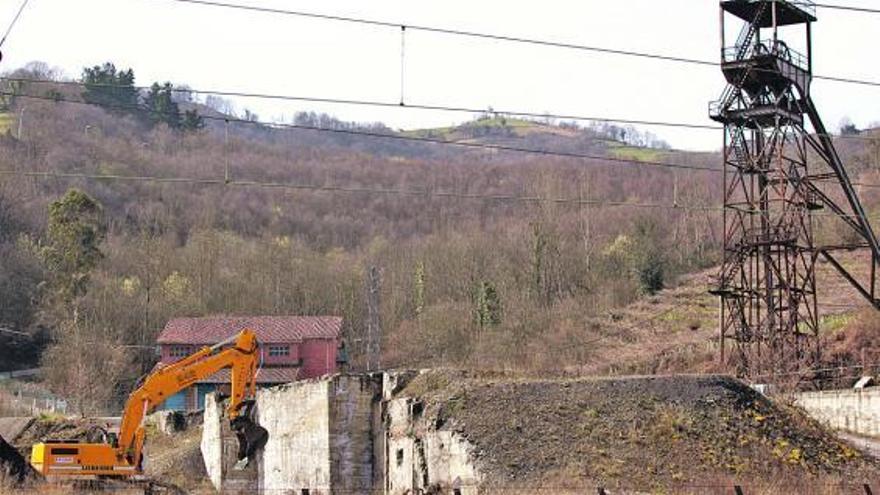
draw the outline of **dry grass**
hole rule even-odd
[[[682,277],[676,286],[609,313],[606,317],[590,319],[589,324],[597,337],[591,344],[589,356],[581,365],[569,367],[567,371],[576,375],[615,375],[671,373],[709,373],[723,371],[718,360],[720,351],[718,299],[708,293],[718,269],[714,268]],[[855,318],[860,308],[869,308],[868,303],[827,263],[818,263],[817,279],[820,289],[818,300],[822,338],[831,339],[827,363],[856,364],[863,349],[872,349],[866,339],[880,331],[880,322],[873,322],[873,312]],[[866,277],[870,264],[868,253],[849,253],[841,256],[841,260],[859,277]],[[880,361],[879,356],[871,362]],[[846,355],[842,362],[841,354]]]

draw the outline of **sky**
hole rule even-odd
[[[2,73],[40,60],[76,78],[84,67],[110,61],[135,70],[138,86],[167,81],[200,89],[395,102],[401,97],[401,38],[399,28],[371,26],[186,4],[168,0],[31,0],[3,47]],[[726,85],[718,67],[690,65],[607,54],[464,37],[410,30],[405,36],[404,99],[409,103],[630,119],[713,124],[707,117],[707,102],[718,98]],[[223,0],[230,3],[363,18],[711,60],[719,60],[719,12],[717,0],[544,0],[537,2],[495,0]],[[880,81],[877,51],[880,15],[821,9],[813,30],[814,73]],[[452,125],[472,118],[473,114],[237,98],[233,101],[240,112],[247,108],[264,120],[289,121],[297,111],[323,111],[345,120],[385,123],[394,128],[409,129]],[[835,129],[845,116],[861,127],[880,121],[880,88],[816,80],[812,94],[828,128]],[[721,146],[722,131],[639,126],[659,136],[678,149],[715,150]],[[0,0],[0,29],[5,30],[20,5],[20,0]],[[823,2],[877,8],[877,0],[827,0]],[[800,46],[802,31],[785,32],[793,46]],[[729,40],[733,39],[740,24],[728,16]]]

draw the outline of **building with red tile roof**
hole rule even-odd
[[[159,366],[177,361],[205,346],[209,346],[233,336],[245,328],[251,329],[256,335],[261,347],[261,366],[257,375],[258,386],[269,386],[336,373],[348,358],[339,352],[342,345],[341,332],[342,318],[333,316],[213,316],[193,318],[176,318],[169,320],[157,339],[161,355]],[[222,370],[168,399],[165,404],[165,409],[190,410],[203,408],[205,395],[215,390],[228,391],[229,370]]]

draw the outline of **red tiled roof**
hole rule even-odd
[[[341,332],[342,318],[326,316],[248,316],[242,317],[218,316],[216,317],[188,318],[176,318],[170,319],[156,341],[161,344],[214,344],[231,337],[247,327],[256,333],[258,341],[265,343],[297,343],[307,339],[338,339]]]
[[[299,369],[291,367],[274,367],[270,368],[262,368],[257,372],[256,382],[259,384],[280,384],[289,383],[297,380]],[[198,383],[221,384],[231,383],[230,374],[229,369],[223,369],[205,379],[197,381]]]

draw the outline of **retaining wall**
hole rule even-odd
[[[834,391],[808,392],[798,394],[795,402],[811,416],[832,428],[866,436],[880,436],[880,388],[838,390]]]

